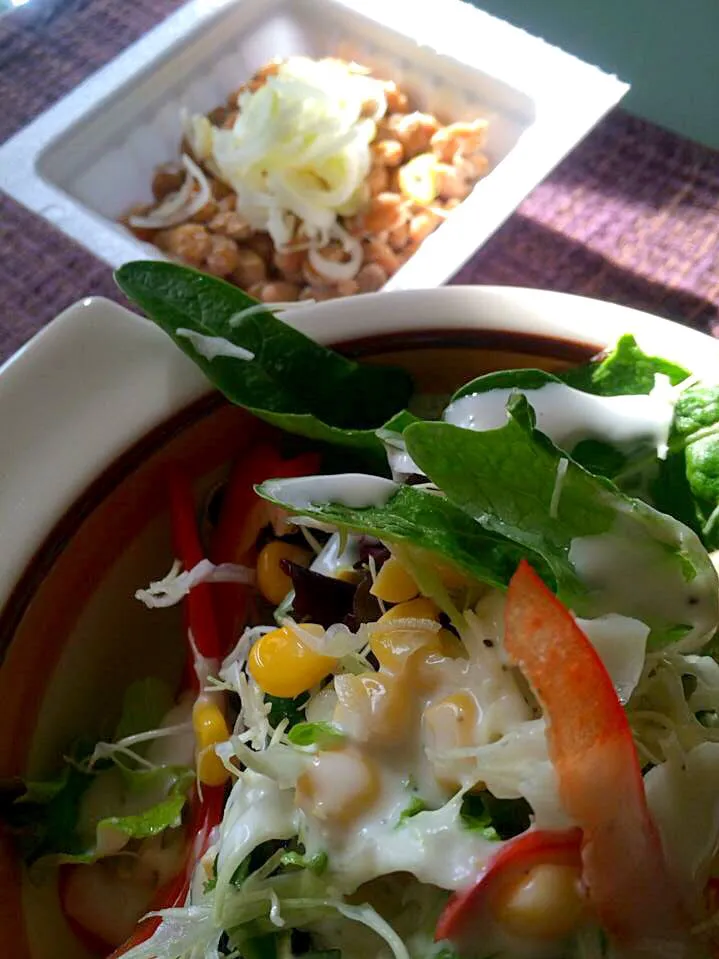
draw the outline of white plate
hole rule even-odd
[[[245,77],[273,56],[339,54],[354,58],[397,80],[414,94],[419,105],[448,120],[486,116],[490,120],[488,152],[494,168],[453,215],[390,281],[385,289],[427,288],[445,282],[489,237],[526,196],[624,94],[628,85],[524,32],[459,0],[436,3],[404,0],[192,0],[0,148],[0,187],[114,267],[137,257],[162,256],[113,221],[131,206],[149,199],[153,167],[176,157],[180,135],[179,108],[203,112],[223,102]]]
[[[141,437],[208,390],[208,384],[191,361],[154,325],[105,299],[86,299],[63,312],[0,370],[0,525],[3,547],[0,551],[0,607],[52,526],[104,468]],[[636,310],[582,297],[546,291],[496,287],[454,287],[442,289],[375,294],[298,308],[289,315],[292,323],[321,342],[330,343],[379,334],[439,329],[443,324],[458,329],[505,330],[602,346],[612,344],[623,332],[632,332],[646,351],[666,356],[703,376],[714,377],[719,361],[719,341],[692,330]]]

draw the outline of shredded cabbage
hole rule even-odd
[[[175,605],[179,602],[196,586],[202,583],[219,582],[237,583],[249,585],[254,583],[255,579],[254,571],[246,567],[229,563],[216,565],[204,558],[190,570],[182,572],[181,562],[176,561],[163,579],[151,582],[147,588],[137,590],[134,597],[150,608],[163,608]]]

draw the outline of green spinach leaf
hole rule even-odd
[[[409,376],[399,368],[358,364],[321,345],[279,320],[268,310],[234,319],[257,301],[226,282],[174,264],[139,260],[125,265],[115,272],[116,282],[130,300],[142,309],[203,371],[210,381],[233,402],[280,429],[315,440],[362,452],[380,469],[385,469],[384,452],[374,431],[406,405],[413,389]],[[197,336],[217,338],[210,343],[222,346],[225,340],[230,352],[249,351],[246,358],[218,354],[210,360],[196,346]]]
[[[405,544],[441,557],[470,576],[494,586],[506,587],[521,558],[529,557],[540,575],[553,585],[554,577],[539,553],[503,535],[500,529],[490,530],[468,520],[466,513],[445,498],[411,486],[396,486],[396,491],[384,505],[355,508],[334,502],[320,502],[299,506],[294,494],[299,480],[269,480],[256,488],[259,495],[291,512],[309,516],[338,528],[374,536],[391,545]]]
[[[524,397],[519,394],[508,401],[509,423],[500,429],[476,432],[441,423],[416,423],[404,432],[410,456],[451,501],[486,529],[512,539],[529,552],[542,556],[555,578],[558,596],[579,615],[591,617],[613,612],[640,619],[652,628],[650,643],[657,648],[677,638],[677,633],[691,634],[686,643],[700,645],[716,627],[719,613],[715,574],[705,551],[693,531],[644,503],[624,495],[608,481],[588,473],[534,428],[534,413]]]
[[[633,335],[627,334],[619,339],[614,349],[606,357],[563,372],[558,376],[568,385],[584,391],[606,396],[648,394],[654,387],[656,374],[664,374],[674,386],[690,375],[687,370],[669,360],[645,354],[639,347]]]
[[[678,397],[669,442],[671,452],[662,468],[656,488],[656,498],[680,506],[687,521],[699,532],[708,548],[713,549],[719,548],[719,386],[701,386],[689,388]]]
[[[265,701],[270,703],[271,707],[268,717],[269,723],[275,729],[283,719],[288,719],[288,729],[304,721],[305,707],[309,699],[309,694],[304,693],[294,698],[275,697],[265,693]]]
[[[501,389],[515,389],[519,392],[540,389],[547,384],[562,382],[559,376],[535,368],[525,368],[527,369],[504,370],[483,374],[462,386],[452,397],[451,403],[465,396]]]

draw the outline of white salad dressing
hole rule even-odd
[[[289,839],[297,834],[299,813],[295,807],[293,790],[281,789],[277,782],[252,770],[246,769],[234,784],[227,801],[216,847],[217,859],[218,892],[222,889],[226,889],[234,872],[250,852],[262,842],[273,839]]]
[[[620,700],[624,704],[628,701],[641,676],[644,665],[647,641],[650,630],[642,621],[617,614],[610,613],[593,619],[576,619],[577,623],[597,651],[611,679]]]
[[[406,444],[401,433],[379,428],[375,433],[383,444],[392,476],[395,481],[402,482],[407,478],[414,475],[424,475],[407,451]]]
[[[687,652],[699,649],[716,630],[719,619],[719,581],[713,566],[707,561],[706,552],[694,532],[670,516],[661,514],[661,521],[650,528],[652,509],[646,506],[647,535],[638,535],[636,523],[639,516],[628,504],[617,516],[611,529],[603,534],[575,538],[570,542],[569,559],[577,573],[590,590],[602,591],[608,611],[618,609],[645,623],[657,619],[676,624],[686,624],[688,631],[673,647],[676,651]],[[688,581],[676,555],[678,551],[685,554],[699,572]],[[666,529],[673,531],[664,541],[658,538]]]
[[[667,761],[651,769],[645,777],[647,800],[660,834],[665,851],[690,904],[705,887],[713,860],[719,851],[719,743],[705,741],[685,754],[678,750]]]
[[[633,448],[647,443],[657,448],[660,457],[666,456],[667,442],[677,394],[670,386],[667,376],[656,375],[654,389],[647,395],[602,396],[586,393],[563,384],[551,382],[537,389],[500,388],[462,397],[449,405],[442,416],[445,421],[459,427],[481,431],[502,428],[508,420],[506,407],[508,399],[517,392],[525,396],[537,415],[536,427],[557,445],[570,451],[582,439],[602,440],[619,448]]]
[[[463,887],[479,872],[483,863],[499,848],[499,844],[463,827],[459,818],[461,796],[436,810],[421,812],[398,825],[400,814],[410,801],[410,794],[398,777],[392,790],[389,782],[384,784],[385,800],[376,812],[369,813],[350,830],[334,837],[329,830],[319,830],[317,821],[305,819],[305,834],[309,848],[327,850],[333,873],[343,892],[349,893],[373,878],[395,872],[409,872],[420,880],[451,891]]]
[[[264,495],[272,499],[277,499],[290,508],[301,510],[309,508],[313,505],[332,503],[356,509],[372,507],[379,508],[385,505],[400,488],[398,484],[388,479],[367,474],[353,473],[269,480],[263,484]]]
[[[224,357],[250,361],[254,359],[254,353],[242,347],[235,345],[224,337],[202,334],[186,328],[178,328],[176,332],[177,336],[187,339],[198,354],[211,361],[218,357]]]
[[[310,565],[311,570],[327,576],[336,578],[338,573],[351,569],[360,558],[360,548],[361,537],[349,534],[343,537],[338,533],[333,533],[329,538],[320,552]]]

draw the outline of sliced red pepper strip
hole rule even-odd
[[[601,659],[571,615],[524,560],[510,582],[505,611],[505,647],[512,660],[519,666],[541,703],[546,717],[549,754],[558,776],[560,797],[565,810],[583,832],[582,856],[584,880],[592,906],[603,928],[624,948],[651,951],[651,942],[676,943],[680,957],[690,941],[679,890],[668,872],[659,836],[648,809],[641,770],[629,723]]]
[[[189,849],[187,863],[185,869],[164,887],[158,891],[149,911],[156,911],[183,905],[186,900],[195,867],[209,845],[211,832],[221,821],[224,807],[225,795],[224,787],[210,787],[204,786],[202,802],[195,800],[192,814],[188,827],[188,835],[194,836]],[[130,939],[112,953],[108,959],[118,959],[133,947],[147,940],[154,934],[161,922],[161,918],[155,916],[142,919]]]
[[[488,862],[472,886],[453,895],[448,902],[440,916],[435,929],[435,941],[447,940],[454,941],[471,936],[473,925],[487,915],[485,909],[494,892],[536,865],[549,863],[581,867],[581,829],[549,831],[530,830],[506,842]]]
[[[319,467],[320,459],[319,454],[307,453],[291,459],[283,459],[276,448],[265,443],[256,446],[236,463],[229,478],[223,499],[219,522],[211,541],[210,557],[214,563],[235,563],[254,566],[255,554],[254,545],[260,531],[267,522],[268,505],[256,495],[254,486],[270,478],[285,478],[315,474]],[[245,621],[247,602],[251,591],[248,587],[234,584],[215,584],[214,594],[216,601],[217,619],[222,648],[225,652],[234,644]]]
[[[168,473],[168,487],[174,545],[175,551],[185,570],[190,570],[205,558],[199,538],[196,516],[196,510],[192,487],[186,475],[178,469],[170,469]],[[188,594],[185,603],[187,625],[199,653],[204,657],[219,659],[221,652],[212,597],[208,583],[196,585]]]

